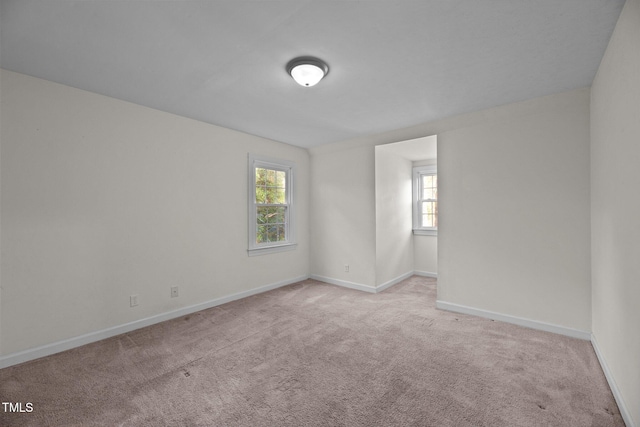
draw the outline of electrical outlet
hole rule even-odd
[[[348,269],[350,269],[349,265],[344,265],[344,270],[345,272],[349,272],[350,270]]]
[[[174,298],[179,296],[179,290],[178,286],[174,286],[172,287],[171,288],[171,297]]]
[[[136,295],[131,295],[130,298],[130,307],[133,307],[138,306],[138,296]]]

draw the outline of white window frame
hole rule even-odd
[[[274,159],[249,153],[248,158],[248,217],[249,221],[248,244],[248,255],[253,256],[285,251],[296,249],[294,218],[294,183],[295,163],[286,160]],[[278,242],[271,242],[257,243],[257,213],[258,203],[256,203],[256,168],[263,168],[281,171],[286,173],[285,202],[287,206],[285,217],[285,232],[286,240]]]
[[[437,165],[427,165],[425,166],[417,166],[413,168],[413,231],[414,235],[428,235],[437,236],[437,227],[421,227],[421,207],[422,198],[421,177],[427,175],[437,175]]]

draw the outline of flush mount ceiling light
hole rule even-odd
[[[311,57],[299,57],[290,61],[287,65],[287,71],[296,82],[302,86],[309,87],[316,85],[328,73],[329,69],[327,64],[319,59]]]

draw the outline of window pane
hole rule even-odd
[[[267,181],[268,170],[263,168],[256,168],[256,175],[255,173],[256,180],[255,185],[256,183],[256,203],[266,203],[267,191],[266,189]]]
[[[257,225],[266,224],[284,224],[285,220],[286,206],[282,207],[257,207]]]
[[[269,203],[279,203],[278,198],[278,193],[277,195],[278,190],[277,187],[273,186],[269,186],[267,187],[266,188],[266,202]]]
[[[258,243],[286,241],[285,224],[287,206],[281,207],[278,206],[274,207],[257,207],[257,235],[256,242]]]
[[[267,241],[270,242],[275,241],[275,235],[276,227],[274,226],[267,226]]]
[[[267,185],[274,186],[276,182],[276,171],[274,170],[268,169],[267,172]]]
[[[438,217],[437,202],[435,202],[435,211],[433,221],[434,225],[432,226],[438,228]]]
[[[424,199],[435,199],[436,197],[436,193],[435,189],[431,188],[427,189],[424,189],[423,196]]]
[[[437,199],[437,175],[422,175],[422,190],[421,199]]]
[[[268,241],[267,238],[267,226],[263,225],[259,225],[257,228],[256,233],[256,243],[263,243]]]
[[[422,202],[421,211],[421,227],[437,227],[437,202]]]
[[[269,208],[259,207],[257,207],[257,223],[258,225],[262,224],[266,224],[268,221],[267,217]]]
[[[256,168],[256,175],[255,173],[256,181],[256,185],[265,185],[266,181],[266,169],[262,168]]]
[[[263,168],[256,168],[256,203],[281,204],[286,203],[286,172]]]
[[[275,209],[275,211],[271,222],[274,223],[283,224],[285,223],[285,219],[286,207],[278,207],[273,209]]]
[[[264,187],[262,186],[256,186],[256,203],[265,203],[266,201],[266,191]]]
[[[282,224],[284,223],[286,207],[272,207],[268,217],[268,222],[272,224],[275,223]]]
[[[422,215],[422,227],[435,227],[436,225],[435,219],[435,215],[431,214],[426,214]]]
[[[267,242],[274,242],[285,241],[285,225],[270,225],[266,227],[266,234]]]
[[[268,186],[266,186],[265,189],[265,203],[276,203],[274,202],[275,198],[274,191],[274,187]]]
[[[276,203],[281,204],[285,203],[285,188],[281,187],[283,188],[277,188],[275,189],[274,200],[276,200],[272,203]]]
[[[286,241],[285,228],[285,224],[274,225],[268,224],[270,225],[259,225],[257,228],[256,243],[260,244],[261,243],[275,242]]]

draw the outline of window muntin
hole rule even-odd
[[[422,166],[414,168],[414,190],[413,213],[414,233],[419,234],[436,234],[438,226],[438,186],[436,165],[431,166]]]
[[[249,208],[249,255],[255,255],[280,250],[291,249],[294,244],[292,219],[293,203],[293,174],[294,164],[288,161],[271,159],[249,155],[249,181],[250,185]]]

